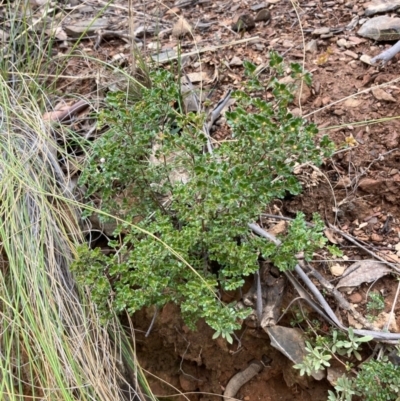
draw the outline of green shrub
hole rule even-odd
[[[93,145],[92,156],[80,180],[88,187],[87,196],[97,194],[101,199],[102,210],[126,220],[115,233],[123,233],[121,241],[111,241],[116,253],[105,257],[100,251],[83,247],[74,268],[81,283],[89,285],[99,309],[107,316],[108,307],[131,313],[147,305],[161,306],[170,301],[179,304],[187,324],[193,328],[197,319],[202,318],[217,332],[230,339],[227,334],[240,327],[240,320],[248,314],[247,310],[237,311],[233,304],[223,304],[219,298],[219,290],[234,290],[242,286],[246,277],[258,269],[260,256],[271,258],[281,270],[293,268],[296,261],[293,254],[302,250],[309,261],[314,250],[324,245],[321,220],[316,219],[317,228],[308,230],[301,212],[289,230],[287,238],[279,249],[254,235],[248,229],[247,224],[255,220],[273,199],[300,192],[301,186],[292,172],[298,163],[320,163],[333,149],[332,143],[324,136],[318,146],[315,141],[316,127],[288,112],[288,105],[294,99],[290,87],[279,82],[275,68],[271,68],[271,77],[267,84],[274,97],[271,103],[242,92],[233,93],[237,107],[225,115],[233,137],[218,144],[212,153],[207,152],[207,138],[203,130],[204,114],[183,113],[181,89],[170,72],[159,70],[151,73],[152,87],[142,91],[140,100],[133,101],[126,93],[110,93],[106,100],[107,107],[100,116],[101,124],[110,127]],[[282,70],[282,59],[273,53],[270,64]],[[250,75],[256,69],[248,62],[245,69]],[[297,78],[301,75],[296,64],[292,69]],[[254,88],[255,82],[257,78],[253,73],[251,83]]]

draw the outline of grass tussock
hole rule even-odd
[[[61,127],[54,129],[42,117],[46,105],[49,88],[44,88],[42,79],[51,46],[44,35],[44,21],[39,30],[32,29],[27,1],[17,1],[2,7],[8,17],[0,21],[10,32],[10,41],[1,49],[3,57],[0,62],[0,323],[0,399],[5,401],[22,400],[107,400],[144,399],[141,388],[151,397],[144,378],[136,362],[132,343],[115,318],[107,327],[100,325],[97,315],[88,295],[78,289],[69,271],[69,267],[83,238],[79,222],[81,207],[73,193],[67,166],[78,163],[68,153],[68,143],[71,133]]]

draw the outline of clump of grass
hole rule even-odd
[[[76,254],[76,247],[84,241],[79,224],[80,205],[71,190],[70,179],[60,166],[60,159],[76,164],[67,151],[68,139],[72,134],[59,126],[56,131],[41,118],[48,94],[38,79],[47,66],[43,61],[52,48],[42,30],[35,31],[26,28],[30,26],[26,2],[17,1],[5,7],[10,18],[7,23],[10,33],[10,43],[1,49],[0,76],[0,252],[0,399],[5,400],[19,400],[26,396],[43,400],[98,400],[107,401],[123,399],[125,389],[135,393],[141,398],[140,388],[151,396],[127,336],[116,317],[106,326],[100,325],[96,310],[90,300],[90,296],[76,286],[69,267]],[[40,47],[47,42],[48,47]]]

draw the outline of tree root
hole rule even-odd
[[[264,366],[262,362],[255,360],[250,362],[247,368],[233,376],[228,383],[225,390],[224,395],[224,401],[234,401],[237,393],[242,386],[249,381],[261,371]]]

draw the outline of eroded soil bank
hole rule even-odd
[[[257,329],[246,328],[237,334],[240,343],[235,340],[232,346],[221,338],[212,341],[213,331],[203,322],[198,323],[198,330],[194,332],[188,329],[180,317],[179,307],[169,304],[160,311],[150,335],[146,338],[145,334],[153,317],[154,310],[148,309],[136,314],[134,319],[137,353],[141,366],[150,372],[148,380],[155,395],[175,399],[184,400],[183,396],[177,397],[178,390],[186,394],[187,398],[194,401],[223,400],[221,396],[230,378],[248,365],[254,359],[261,360],[264,355],[272,359],[271,366],[265,368],[256,376],[241,388],[236,397],[248,401],[290,400],[301,401],[326,399],[329,384],[324,380],[318,382],[311,378],[299,377],[291,362],[270,345],[269,337],[261,328]]]

